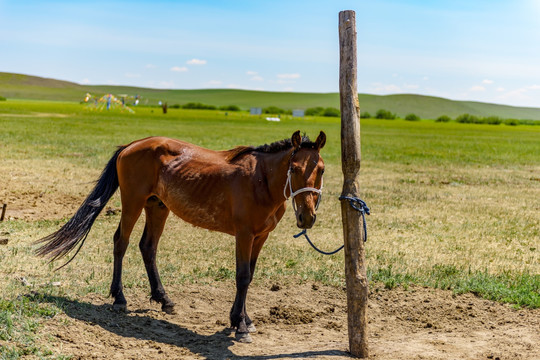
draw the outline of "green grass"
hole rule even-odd
[[[456,294],[471,293],[490,300],[513,304],[518,307],[540,308],[540,275],[527,273],[513,274],[509,271],[494,275],[484,271],[473,271],[457,268],[452,265],[435,265],[428,273],[418,274],[406,272],[394,272],[391,266],[376,269],[370,268],[367,277],[372,281],[382,282],[388,290],[398,286],[407,287],[412,284],[417,284],[447,290],[453,290]]]
[[[243,108],[276,106],[287,110],[317,107],[339,107],[339,93],[304,93],[253,91],[230,89],[174,90],[167,90],[119,86],[98,86],[82,85],[74,83],[25,75],[0,72],[0,95],[10,99],[27,99],[69,101],[81,101],[87,92],[99,96],[109,93],[118,94],[139,95],[143,98],[140,104],[157,105],[159,101],[168,102],[169,105],[197,102],[217,106],[236,105]],[[359,94],[359,98],[362,112],[368,112],[374,114],[380,109],[385,109],[404,117],[411,112],[423,118],[434,119],[442,115],[447,115],[453,118],[461,114],[467,113],[477,116],[498,116],[502,118],[525,119],[533,119],[540,120],[540,109],[534,108],[516,107],[468,101],[455,101],[437,97],[408,94],[388,95],[384,96],[365,94]]]
[[[0,345],[0,359],[17,359],[32,356],[44,359],[67,359],[67,357],[54,355],[50,349],[40,347],[35,345],[36,335],[38,329],[41,321],[52,318],[62,310],[62,304],[51,300],[48,296],[30,294],[28,295],[21,295],[12,300],[0,299]]]
[[[498,126],[417,121],[362,119],[362,153],[361,196],[373,210],[368,222],[367,260],[371,280],[383,282],[387,287],[416,284],[474,293],[486,298],[531,307],[540,307],[539,251],[537,242],[540,235],[537,200],[540,194],[539,170],[540,130],[538,126]],[[341,190],[339,119],[311,117],[304,119],[285,117],[278,124],[244,113],[170,109],[166,116],[154,108],[137,108],[135,114],[116,112],[93,112],[76,102],[9,101],[0,103],[1,150],[0,170],[9,177],[16,178],[0,195],[24,199],[30,194],[44,192],[53,196],[67,196],[82,199],[117,145],[150,135],[162,135],[178,138],[217,150],[244,144],[259,145],[288,137],[299,128],[314,139],[321,129],[328,134],[327,144],[322,153],[326,163],[325,194],[316,228],[310,232],[312,239],[323,249],[336,249],[342,236],[338,197]],[[67,288],[73,293],[108,292],[112,256],[109,245],[119,217],[99,218],[76,262],[83,267],[72,273],[52,273],[53,268],[41,260],[30,270],[22,262],[34,262],[31,241],[55,230],[64,220],[11,221],[0,223],[0,233],[9,232],[10,246],[0,248],[0,259],[8,288],[13,288],[11,275],[26,272],[29,279],[53,279],[67,276]],[[234,245],[229,236],[195,229],[171,217],[160,245],[160,270],[167,286],[189,282],[231,281],[234,277]],[[291,239],[296,230],[290,209],[265,246],[256,275],[256,281],[316,281],[337,286],[344,285],[342,254],[326,257],[313,252],[301,239]],[[137,246],[130,246],[124,280],[126,288],[147,288],[147,282]],[[118,196],[110,204],[119,206]]]
[[[367,265],[370,281],[383,283],[385,287],[418,285],[471,293],[484,298],[530,308],[540,308],[540,224],[538,202],[540,195],[540,127],[523,125],[518,127],[414,121],[362,119],[362,165],[359,194],[370,206],[372,215],[368,217]],[[258,145],[286,138],[299,128],[315,139],[320,129],[327,133],[327,144],[322,153],[326,163],[324,198],[319,211],[318,222],[309,235],[319,247],[328,250],[339,247],[342,237],[339,197],[342,186],[339,119],[314,117],[295,119],[285,116],[279,124],[240,112],[206,111],[170,109],[166,116],[157,108],[141,107],[133,115],[116,111],[94,112],[76,102],[19,101],[0,102],[0,172],[7,185],[0,187],[0,199],[13,207],[48,207],[50,202],[70,200],[58,216],[45,220],[13,220],[0,223],[0,237],[9,237],[10,243],[0,248],[0,359],[15,359],[29,356],[43,358],[65,358],[48,349],[34,346],[37,331],[43,322],[62,311],[62,304],[52,300],[67,296],[82,297],[90,293],[108,294],[112,267],[112,237],[119,220],[119,215],[99,217],[83,249],[70,266],[58,272],[52,271],[62,263],[50,264],[34,256],[32,241],[56,230],[84,197],[117,145],[152,135],[166,135],[218,150],[240,145]],[[160,244],[158,266],[166,289],[188,283],[234,282],[234,242],[230,236],[196,229],[170,216]],[[270,236],[261,254],[254,280],[256,284],[317,282],[340,287],[344,286],[343,253],[325,257],[311,250],[303,239],[292,239],[297,231],[290,207],[282,221]],[[144,268],[136,243],[144,225],[139,221],[125,259],[123,277],[127,298],[131,289],[149,290]],[[19,282],[22,275],[33,285],[34,294]],[[120,207],[119,197],[115,194],[109,205]],[[62,287],[49,286],[54,281],[61,281]]]

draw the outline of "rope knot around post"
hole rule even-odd
[[[366,242],[368,237],[367,232],[367,226],[366,222],[365,215],[370,215],[370,210],[366,203],[361,199],[357,197],[353,196],[345,196],[343,195],[339,197],[339,200],[348,200],[351,207],[356,210],[362,215],[364,234],[365,234],[364,241],[365,242]]]
[[[348,200],[351,207],[356,210],[362,215],[363,223],[364,235],[365,233],[364,242],[368,241],[367,240],[367,226],[365,218],[365,214],[370,215],[370,210],[366,203],[361,199],[357,197],[351,196],[343,196],[343,195],[339,197],[339,200]],[[320,249],[313,243],[307,234],[307,229],[303,229],[300,233],[292,236],[295,238],[297,238],[303,235],[309,244],[318,252],[325,255],[332,255],[338,252],[344,248],[344,244],[335,250],[327,252]]]

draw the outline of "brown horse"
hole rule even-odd
[[[119,186],[121,194],[122,210],[120,223],[114,237],[114,270],[110,292],[114,299],[113,309],[125,311],[127,303],[123,293],[121,277],[123,259],[133,227],[144,208],[146,215],[146,222],[139,247],[143,257],[151,288],[151,299],[162,304],[162,311],[174,313],[174,305],[163,288],[156,265],[156,254],[159,240],[170,211],[189,223],[206,229],[224,232],[236,237],[236,297],[230,313],[231,326],[237,329],[236,336],[239,341],[250,342],[249,332],[254,332],[255,328],[247,314],[245,305],[248,286],[252,280],[258,255],[269,234],[276,226],[284,214],[288,197],[292,197],[298,227],[305,229],[313,227],[317,205],[320,201],[324,163],[319,153],[326,141],[326,136],[322,131],[314,143],[296,131],[291,138],[258,147],[239,147],[226,151],[213,151],[180,141],[162,137],[149,137],[119,148],[107,164],[95,187],[72,218],[56,232],[38,241],[44,244],[36,251],[40,255],[47,255],[54,260],[65,255],[78,245],[75,256],[83,244],[94,221]]]

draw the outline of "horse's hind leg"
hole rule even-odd
[[[127,302],[124,296],[121,277],[122,277],[122,263],[129,241],[131,233],[136,222],[142,211],[143,205],[145,203],[139,203],[131,201],[129,203],[123,201],[121,220],[117,230],[114,236],[114,262],[113,279],[111,284],[110,293],[114,298],[113,309],[117,311],[126,311],[127,307]]]
[[[144,232],[140,242],[139,246],[145,265],[151,287],[151,300],[161,303],[163,311],[170,314],[174,313],[174,303],[168,297],[162,285],[156,264],[156,255],[159,240],[164,228],[165,223],[169,213],[169,210],[157,197],[153,196],[147,200],[145,207],[146,217],[146,222]]]

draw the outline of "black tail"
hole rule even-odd
[[[65,264],[62,267],[68,264],[78,253],[85,241],[95,220],[119,186],[117,173],[116,162],[120,152],[126,147],[120,147],[107,164],[98,180],[96,185],[92,191],[71,219],[57,231],[35,242],[44,244],[36,250],[36,254],[40,256],[48,256],[53,261],[64,256],[76,247],[80,243],[75,255]]]

